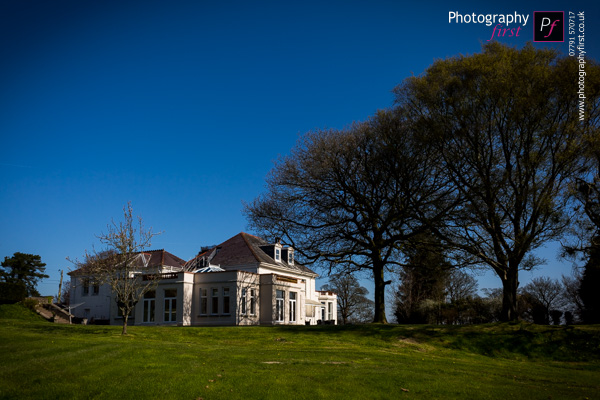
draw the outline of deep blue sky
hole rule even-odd
[[[95,235],[104,231],[111,218],[121,218],[123,205],[131,200],[136,214],[143,217],[147,225],[165,233],[155,239],[152,248],[163,248],[186,260],[194,256],[202,245],[217,244],[248,228],[241,211],[243,201],[253,200],[264,188],[264,179],[277,157],[289,153],[299,135],[315,128],[342,128],[393,104],[392,89],[409,75],[422,73],[435,59],[478,52],[493,30],[482,24],[448,24],[448,12],[526,14],[530,16],[519,37],[496,39],[519,47],[532,38],[533,10],[585,11],[587,54],[598,59],[600,17],[596,5],[570,9],[571,2],[503,2],[485,6],[478,2],[415,2],[410,6],[397,1],[274,2],[256,1],[180,1],[2,0],[0,8],[0,258],[18,251],[41,255],[51,277],[38,287],[42,294],[56,294],[60,270],[73,268],[65,257],[78,258],[96,242]],[[555,252],[547,250],[548,268],[522,277],[522,283],[536,275],[570,273],[570,264],[556,261]],[[499,281],[489,274],[481,280],[480,287],[499,286]],[[566,43],[553,45],[566,53]]]

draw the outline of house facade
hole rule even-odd
[[[270,243],[248,233],[240,233],[217,246],[201,250],[197,256],[187,262],[163,250],[156,250],[143,253],[145,270],[140,270],[141,274],[151,271],[159,276],[158,284],[138,302],[129,320],[129,324],[144,325],[218,326],[227,325],[272,325],[287,324],[296,325],[337,324],[337,296],[331,292],[316,291],[315,280],[318,275],[295,260],[294,248],[282,245],[280,241]],[[93,285],[93,277],[87,276],[83,270],[70,272],[72,313],[89,321],[114,324],[121,324],[122,320],[108,285]]]

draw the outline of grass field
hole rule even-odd
[[[474,326],[406,326],[384,325],[296,327],[130,327],[128,336],[121,336],[119,326],[68,326],[48,323],[19,305],[0,306],[0,398],[5,399],[372,399],[585,399],[600,399],[600,326],[544,327],[527,324],[498,324]]]

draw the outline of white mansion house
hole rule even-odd
[[[172,324],[185,326],[283,324],[312,325],[324,323],[337,324],[337,295],[331,292],[316,291],[315,279],[318,275],[295,260],[293,248],[283,246],[280,242],[270,243],[248,233],[240,233],[215,247],[203,250],[194,258],[187,262],[164,250],[155,250],[139,253],[145,259],[141,268],[159,272],[160,280],[155,289],[145,294],[144,298],[138,302],[129,320],[129,324],[144,325],[157,325]],[[69,273],[71,280],[70,303],[76,306],[72,311],[74,315],[95,322],[121,324],[122,320],[108,284],[94,286],[92,277],[86,275],[81,268]]]

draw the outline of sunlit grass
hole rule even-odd
[[[599,326],[575,327],[543,327],[525,324],[503,324],[457,327],[366,325],[361,326],[275,327],[130,327],[128,336],[121,336],[118,326],[69,326],[50,324],[11,306],[0,306],[0,397],[10,399],[94,398],[149,399],[278,399],[282,398],[315,399],[463,398],[482,399],[555,399],[600,398],[600,330]]]

